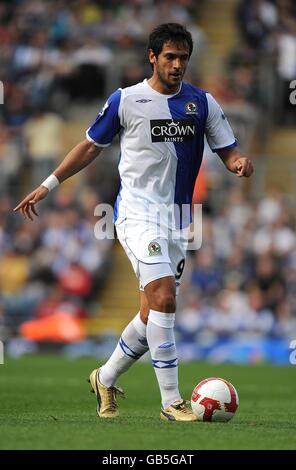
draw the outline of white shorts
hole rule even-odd
[[[129,259],[136,275],[139,280],[141,291],[150,282],[159,278],[170,276],[175,276],[177,291],[180,284],[180,280],[184,268],[188,241],[188,229],[176,230],[168,229],[164,232],[157,224],[147,223],[142,221],[130,220],[125,220],[116,225],[117,236]]]

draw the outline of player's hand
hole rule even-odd
[[[20,210],[22,213],[25,219],[30,218],[28,219],[33,220],[34,216],[38,216],[35,206],[38,202],[46,197],[48,193],[48,189],[43,186],[40,186],[32,192],[23,199],[14,209],[15,212]]]
[[[240,177],[247,177],[251,176],[254,170],[251,160],[245,157],[241,157],[234,162],[234,168],[233,170],[236,175]]]

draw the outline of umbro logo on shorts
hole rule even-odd
[[[160,120],[150,120],[151,134],[152,142],[180,142],[192,140],[194,136],[195,132],[195,123],[191,120],[175,120],[162,119]]]

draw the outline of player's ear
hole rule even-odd
[[[148,52],[149,62],[152,64],[156,63],[156,57],[152,49],[148,49]]]

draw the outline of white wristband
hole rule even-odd
[[[60,184],[59,180],[58,179],[54,174],[51,174],[45,181],[40,184],[45,187],[50,191]]]

